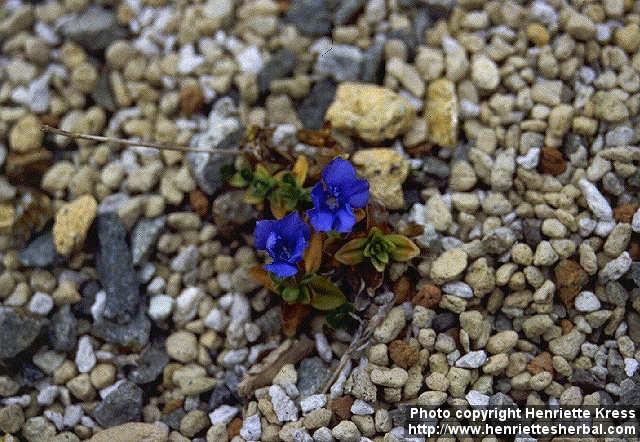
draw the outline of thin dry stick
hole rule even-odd
[[[241,153],[241,149],[219,149],[197,148],[185,146],[171,145],[167,145],[156,143],[139,141],[109,137],[76,133],[56,128],[46,125],[42,125],[40,129],[44,132],[47,132],[75,139],[82,139],[107,143],[115,143],[130,146],[140,146],[162,150],[166,150],[188,152],[199,152],[210,153],[212,152],[224,154],[235,155]]]

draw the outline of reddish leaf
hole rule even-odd
[[[313,232],[310,239],[309,245],[307,249],[304,254],[304,265],[306,273],[312,273],[317,272],[320,268],[322,259],[323,247],[323,236],[321,232]]]
[[[312,307],[306,304],[292,304],[282,303],[282,322],[284,334],[288,337],[293,337],[297,332],[304,320],[308,317],[312,310]]]

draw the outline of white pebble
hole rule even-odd
[[[490,396],[483,394],[476,390],[470,390],[465,397],[468,403],[473,406],[485,406],[489,405]]]
[[[173,298],[167,295],[158,295],[151,298],[148,313],[151,318],[157,321],[166,319],[170,316],[173,309],[174,302]]]
[[[206,317],[203,322],[206,327],[214,330],[220,332],[225,329],[229,322],[229,317],[220,310],[216,308],[213,308]]]
[[[244,419],[240,432],[242,438],[247,441],[259,441],[261,436],[261,426],[260,417],[257,413]]]
[[[632,358],[625,358],[624,361],[625,367],[625,371],[627,375],[627,376],[632,377],[638,369],[639,363],[636,359]]]
[[[55,400],[58,395],[58,386],[48,385],[41,389],[37,396],[37,402],[39,405],[46,406],[51,405]]]
[[[52,297],[45,293],[40,292],[36,292],[32,297],[29,303],[28,309],[32,313],[39,315],[46,316],[52,309],[54,304]]]
[[[632,219],[632,224],[631,222],[632,230],[635,232],[640,232],[640,209],[638,209],[635,213]]]
[[[460,281],[452,282],[443,285],[442,289],[445,293],[453,295],[462,298],[468,299],[473,298],[473,289],[469,285],[465,283]]]
[[[601,304],[599,300],[593,292],[587,291],[582,291],[575,299],[575,307],[577,311],[584,312],[591,312],[599,310],[601,306]]]
[[[525,155],[519,156],[516,159],[516,163],[522,167],[526,169],[533,169],[537,167],[539,160],[540,152],[540,148],[535,147],[530,149]]]
[[[92,345],[90,336],[85,335],[80,338],[78,344],[78,348],[75,359],[75,362],[79,372],[82,373],[87,373],[95,366],[96,362],[96,357]]]
[[[325,335],[321,332],[315,333],[315,339],[316,349],[320,357],[326,362],[331,362],[332,358],[332,350]]]
[[[79,405],[70,405],[65,408],[63,422],[65,427],[69,428],[73,427],[78,424],[83,415],[83,408]]]
[[[326,405],[327,400],[325,394],[316,394],[307,397],[300,401],[300,406],[303,413],[306,414],[312,411],[320,408]]]
[[[613,211],[608,201],[600,192],[595,185],[585,178],[581,178],[578,182],[578,185],[583,194],[590,209],[596,217],[602,220],[611,220],[613,217]]]
[[[356,399],[353,403],[351,408],[351,412],[356,415],[369,415],[373,414],[375,410],[373,406],[366,402],[360,399]]]

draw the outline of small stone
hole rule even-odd
[[[364,140],[371,143],[375,143],[394,138],[408,131],[415,117],[415,112],[407,100],[389,89],[373,85],[347,82],[339,84],[334,101],[328,109],[325,117],[331,124],[333,128],[357,135]]]
[[[76,329],[77,321],[71,310],[70,305],[67,304],[60,307],[56,313],[52,316],[48,334],[50,344],[55,350],[69,352],[75,347],[77,339]]]
[[[13,152],[24,153],[36,150],[41,147],[43,138],[43,133],[40,128],[40,122],[36,116],[32,114],[28,114],[17,121],[9,133],[9,147]]]
[[[131,233],[131,249],[132,261],[134,265],[139,265],[145,261],[149,256],[159,237],[165,225],[166,217],[159,217],[157,218],[140,220],[134,227]]]
[[[24,413],[21,407],[16,404],[5,406],[0,408],[0,429],[3,433],[8,434],[16,433],[20,430],[23,425],[25,421]]]
[[[537,46],[541,47],[547,45],[550,39],[549,34],[545,26],[539,23],[532,23],[528,25],[526,30],[527,34],[527,38]]]
[[[574,300],[582,288],[585,286],[589,279],[588,275],[580,265],[571,260],[562,260],[556,267],[554,271],[558,295],[561,301],[568,307],[573,306]]]
[[[488,406],[490,401],[490,397],[476,390],[470,390],[465,397],[470,406]]]
[[[296,65],[297,61],[295,53],[286,48],[283,48],[274,53],[267,63],[263,67],[258,76],[257,80],[260,94],[265,94],[270,88],[271,81],[277,79],[284,78],[292,74]]]
[[[490,91],[495,90],[500,81],[500,75],[496,63],[488,57],[484,55],[479,55],[473,59],[471,66],[471,77],[474,84],[479,88],[483,90]]]
[[[402,185],[409,173],[409,166],[406,160],[394,150],[383,148],[357,150],[351,159],[357,169],[359,174],[368,180],[371,194],[378,199],[390,210],[399,209],[404,208],[404,202],[402,189]]]
[[[569,333],[549,341],[549,350],[555,355],[561,356],[568,361],[573,361],[580,351],[580,347],[585,340],[585,335],[574,328]]]
[[[324,121],[324,117],[327,110],[333,101],[337,90],[336,85],[329,79],[321,79],[315,83],[308,95],[306,96],[297,109],[299,119],[303,124],[305,128],[312,129],[321,129]]]
[[[227,405],[222,405],[217,407],[213,412],[209,414],[209,418],[213,426],[221,423],[225,425],[229,424],[233,419],[239,412],[238,408]]]
[[[452,81],[443,78],[430,83],[427,90],[427,95],[425,107],[425,113],[427,121],[429,140],[435,144],[444,147],[454,147],[457,143],[458,117],[458,106],[455,85]]]
[[[393,362],[401,368],[408,369],[417,364],[419,357],[419,353],[418,348],[415,347],[402,340],[394,340],[389,345],[389,355]]]
[[[360,75],[361,64],[363,56],[361,51],[356,47],[348,45],[333,45],[328,47],[323,53],[318,55],[314,69],[315,72],[321,76],[329,76],[338,82],[356,81]]]
[[[26,316],[22,317],[12,309],[4,307],[0,309],[0,334],[2,337],[2,344],[0,347],[0,359],[12,358],[24,350],[28,348],[40,333],[43,322]]]
[[[169,362],[169,357],[161,341],[157,341],[152,343],[143,350],[138,361],[137,366],[128,373],[128,379],[137,384],[147,384],[156,380]]]
[[[600,309],[601,305],[600,301],[598,299],[594,293],[587,291],[582,291],[575,299],[575,307],[577,311],[584,312],[592,312]]]
[[[198,343],[194,334],[186,331],[178,331],[167,337],[166,346],[167,353],[171,358],[184,363],[192,362],[197,358],[198,350]]]
[[[412,304],[422,306],[428,309],[432,309],[438,305],[442,297],[442,293],[440,289],[436,286],[432,284],[423,284],[418,290],[411,300]]]
[[[181,113],[187,116],[190,116],[196,113],[199,113],[203,106],[204,102],[204,96],[200,87],[198,84],[190,83],[180,89],[179,100]]]
[[[331,430],[331,434],[340,442],[357,442],[361,440],[361,434],[356,425],[352,422],[348,420],[343,420]]]
[[[298,30],[303,33],[315,37],[329,34],[331,26],[331,14],[327,3],[322,0],[294,0],[289,5],[286,16],[287,21],[295,25]]]
[[[99,249],[96,260],[96,266],[100,280],[106,294],[103,316],[120,324],[127,324],[131,322],[138,312],[140,303],[139,285],[137,276],[133,266],[130,249],[127,243],[127,232],[119,217],[113,213],[108,213],[97,216]]]
[[[596,28],[590,18],[585,15],[577,13],[573,13],[569,18],[566,25],[566,29],[569,34],[579,40],[587,41],[591,39],[595,36],[596,32]]]
[[[110,427],[133,421],[139,421],[143,404],[143,391],[139,387],[132,383],[127,381],[123,381],[105,397],[101,403],[94,410],[93,415],[97,422],[103,427]]]
[[[371,371],[371,380],[374,384],[379,385],[385,387],[394,387],[396,388],[404,386],[408,379],[408,375],[407,371],[401,368],[383,369],[377,369],[377,368]]]
[[[431,278],[437,283],[442,283],[453,280],[460,276],[467,266],[467,253],[460,249],[452,249],[445,252],[441,255],[433,262],[430,273]]]
[[[76,355],[75,362],[79,372],[82,373],[86,373],[90,372],[95,365],[97,361],[93,348],[90,336],[82,336],[78,342],[78,349]]]
[[[18,257],[21,264],[26,267],[36,267],[41,268],[51,266],[54,262],[57,255],[51,230],[38,235],[24,248],[19,252]]]
[[[378,342],[384,343],[388,343],[397,337],[400,332],[405,326],[406,322],[404,310],[402,307],[398,306],[391,309],[381,324],[375,328],[373,335]]]
[[[157,321],[161,321],[167,319],[171,315],[173,308],[175,302],[173,298],[167,295],[158,295],[151,298],[149,305],[148,313],[151,318]]]
[[[320,408],[325,406],[327,402],[326,395],[322,394],[315,394],[308,397],[300,401],[300,406],[303,413],[306,414],[312,411]]]
[[[88,231],[95,217],[97,209],[97,202],[91,195],[84,195],[71,202],[64,205],[57,211],[53,228],[53,234],[54,242],[57,252],[63,255],[69,255],[72,251],[80,249],[83,245]]]
[[[299,365],[297,372],[298,381],[297,381],[296,386],[300,393],[300,397],[303,398],[318,392],[327,380],[329,373],[326,364],[318,357],[310,357],[302,360]]]
[[[154,424],[138,422],[132,422],[102,430],[93,435],[88,442],[148,442],[152,441],[157,442],[167,442],[169,430],[167,426],[159,422]]]
[[[540,151],[539,167],[541,172],[549,174],[556,176],[562,174],[566,169],[566,164],[561,152],[557,148],[551,147],[543,147]]]
[[[29,302],[28,309],[30,312],[41,316],[46,316],[53,309],[54,303],[52,297],[45,293],[40,292],[36,292],[31,298]]]
[[[506,353],[515,346],[518,340],[518,335],[515,331],[507,330],[498,333],[490,337],[486,345],[486,349],[489,353],[494,354]]]
[[[198,433],[208,427],[210,422],[208,416],[204,411],[196,409],[189,412],[181,419],[180,424],[180,432],[187,437],[192,438]],[[251,440],[255,440],[246,438],[244,439]]]
[[[290,399],[282,388],[277,385],[272,385],[269,389],[269,394],[274,411],[280,422],[296,421],[298,417],[298,410],[294,402]]]
[[[455,366],[461,368],[478,368],[482,366],[486,362],[487,358],[486,352],[482,350],[477,351],[472,351],[464,355],[457,360]]]

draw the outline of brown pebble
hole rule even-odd
[[[537,374],[544,371],[553,373],[553,367],[552,358],[551,354],[547,352],[543,352],[536,356],[531,360],[527,366],[527,370],[533,375]]]
[[[562,259],[556,267],[554,271],[556,282],[558,296],[567,308],[574,308],[574,300],[581,290],[589,280],[588,274],[584,271],[580,265],[574,261],[566,259]]]
[[[330,401],[328,407],[334,414],[339,420],[348,420],[351,416],[351,407],[354,401],[353,397],[347,395],[336,398]]]
[[[549,147],[542,147],[540,154],[540,172],[550,174],[555,176],[563,173],[566,169],[566,164],[561,152],[557,148]]]
[[[565,335],[571,331],[574,327],[573,323],[570,320],[566,319],[562,319],[560,322],[560,326],[562,330],[563,335]]]
[[[395,364],[402,368],[407,369],[417,364],[419,357],[419,350],[403,340],[395,340],[389,344],[389,355]]]
[[[614,217],[616,221],[626,223],[631,223],[633,216],[638,208],[638,204],[628,203],[619,206],[614,209]]]
[[[395,302],[396,305],[401,304],[408,299],[411,292],[411,284],[410,280],[406,276],[402,276],[394,283],[393,287],[393,291],[396,297]]]
[[[197,188],[189,193],[189,201],[191,206],[195,213],[196,213],[202,218],[206,218],[209,208],[209,202],[207,196]]]
[[[10,183],[16,185],[31,185],[39,189],[42,176],[51,166],[53,157],[52,153],[46,149],[39,149],[37,150],[22,154],[11,152],[7,155],[5,166],[5,173]]]
[[[549,34],[545,26],[539,23],[532,23],[527,26],[527,38],[537,46],[544,46],[548,44],[549,40]]]
[[[181,89],[179,97],[180,108],[182,113],[187,116],[200,112],[204,103],[204,97],[200,87],[196,84],[188,84]]]
[[[241,417],[236,417],[228,424],[227,429],[227,433],[230,440],[239,435],[241,429],[243,424],[243,421]]]
[[[420,305],[426,308],[430,309],[438,305],[442,297],[441,290],[436,286],[432,284],[424,284],[413,297],[411,301],[414,305]]]

